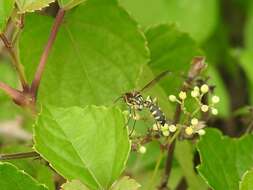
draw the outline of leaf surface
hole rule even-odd
[[[48,5],[56,0],[16,0],[16,3],[18,7],[19,11],[19,13],[32,12],[37,11],[35,10],[40,10],[45,7],[50,6]],[[38,22],[37,24],[39,25]]]
[[[91,104],[99,105],[104,104],[111,103],[123,93],[134,88],[137,77],[141,66],[147,63],[149,55],[144,36],[135,23],[125,11],[117,5],[116,1],[112,0],[90,0],[67,13],[59,32],[56,41],[50,54],[42,80],[39,93],[39,100],[44,104],[49,104],[66,107],[71,106],[83,106]],[[20,46],[20,51],[22,62],[25,67],[25,71],[30,82],[32,80],[35,70],[44,46],[47,40],[53,20],[47,17],[32,15],[26,19],[26,28],[21,37]],[[45,23],[41,26],[34,23]]]
[[[7,163],[0,163],[0,186],[2,190],[25,190],[29,189],[36,190],[47,190],[48,188],[44,185],[39,184],[38,182],[33,179],[33,178],[23,171],[19,170],[14,165]]]
[[[124,168],[130,149],[130,144],[128,138],[128,133],[125,124],[125,117],[118,108],[110,108],[91,106],[84,108],[75,107],[65,108],[53,108],[49,109],[44,107],[38,118],[35,128],[35,149],[47,160],[48,160],[55,169],[68,180],[77,179],[91,189],[109,188],[114,181],[118,178]]]
[[[14,5],[15,1],[13,0],[0,0],[0,33],[3,32],[6,26],[8,20],[11,15],[12,12],[14,8]]]
[[[253,167],[253,151],[252,153],[253,145],[253,135],[248,135],[243,137],[239,139],[233,139],[222,135],[218,130],[214,129],[208,129],[206,135],[204,135],[198,143],[198,150],[200,154],[201,160],[201,165],[197,168],[201,175],[212,188],[216,190],[222,189],[231,190],[235,190],[239,189],[239,182],[244,173],[249,169]]]

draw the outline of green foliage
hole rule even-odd
[[[11,15],[12,12],[14,8],[14,5],[15,1],[13,0],[7,0],[9,1],[4,0],[0,0],[0,33],[4,31],[6,25],[8,20]]]
[[[7,163],[0,163],[0,185],[2,190],[23,190],[27,189],[40,190],[47,190],[47,188],[43,185],[40,184],[36,181],[30,176],[23,171],[18,170],[16,167],[11,164]]]
[[[127,176],[126,176],[122,178],[118,181],[112,186],[111,190],[135,190],[139,189],[140,186],[135,180],[131,179]]]
[[[194,190],[202,190],[207,189],[207,188],[205,184],[200,177],[196,174],[194,170],[194,166],[192,161],[194,156],[194,149],[192,145],[188,142],[181,142],[179,141],[176,146],[175,155],[175,157],[179,163],[182,169],[182,171],[185,177],[189,187],[189,189]]]
[[[211,128],[207,133],[198,143],[198,150],[200,154],[201,160],[201,165],[197,168],[201,175],[212,188],[217,189],[221,189],[234,190],[239,189],[239,182],[244,173],[249,169],[253,167],[253,156],[252,152],[253,144],[253,136],[251,135],[245,136],[240,139],[232,139],[228,137],[222,136],[220,132]]]
[[[148,53],[143,35],[135,23],[124,10],[118,7],[114,0],[107,1],[107,2],[92,0],[79,6],[67,14],[63,24],[58,35],[52,51],[50,55],[46,70],[42,81],[39,93],[39,98],[41,102],[65,107],[74,105],[81,106],[92,104],[100,105],[110,103],[115,99],[123,92],[133,89],[141,65],[146,63],[148,59]],[[26,19],[27,26],[21,37],[20,46],[20,53],[28,78],[31,81],[46,40],[53,20],[46,17],[32,15]],[[44,25],[42,27],[35,24],[43,21]],[[74,96],[79,93],[79,98]],[[103,17],[99,16],[103,13]],[[36,38],[39,34],[40,38]]]
[[[253,172],[252,170],[248,170],[250,171],[245,172],[242,178],[242,181],[240,183],[240,190],[249,190],[253,189]]]
[[[35,10],[40,10],[45,7],[50,6],[48,5],[56,0],[15,0],[19,10],[19,13],[32,12],[37,11]]]
[[[205,41],[213,31],[216,25],[218,17],[218,0],[205,0],[207,1],[197,0],[193,1],[189,0],[140,0],[120,0],[121,4],[127,9],[131,12],[138,22],[145,26],[149,26],[166,22],[171,23],[177,23],[181,30],[190,33],[191,35],[196,41],[201,42]]]
[[[70,9],[85,1],[86,0],[58,0],[58,2],[61,8],[65,9],[66,10]]]
[[[126,160],[127,160],[130,148],[127,131],[125,127],[125,119],[119,109],[115,108],[110,108],[90,106],[85,108],[74,107],[66,108],[52,108],[50,109],[43,107],[35,126],[35,148],[45,159],[49,161],[56,170],[69,180],[78,179],[91,189],[105,188],[109,188],[114,181],[118,178],[125,166]]]
[[[182,84],[183,78],[184,77],[179,75],[182,73],[186,76],[188,69],[189,69],[191,60],[193,56],[201,55],[201,54],[195,42],[185,33],[180,32],[175,25],[162,24],[154,27],[149,28],[146,32],[147,39],[151,54],[151,59],[149,65],[152,70],[155,74],[161,73],[162,71],[167,70],[171,71],[171,75],[165,79],[161,83],[164,89],[167,94],[175,93],[175,89],[179,89]]]
[[[62,190],[90,190],[85,186],[79,181],[77,180],[72,180],[72,181],[66,183],[62,185]]]

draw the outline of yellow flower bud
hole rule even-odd
[[[156,123],[154,125],[153,123],[153,128],[151,128],[155,131],[158,131],[158,127]]]
[[[201,129],[196,132],[201,136],[206,134],[204,133],[206,133],[204,129]]]
[[[216,104],[217,103],[221,100],[220,99],[218,96],[213,96],[212,99],[212,103]]]
[[[218,110],[216,108],[212,108],[212,110],[211,111],[213,115],[217,115],[218,114]]]
[[[182,91],[179,93],[179,98],[182,100],[186,99],[187,95],[186,92]]]
[[[144,146],[140,146],[138,151],[140,152],[138,153],[145,154],[146,152],[146,147]]]
[[[207,112],[209,109],[208,105],[203,105],[202,104],[201,109],[203,112]]]
[[[163,136],[167,136],[165,137],[169,136],[170,132],[167,130],[163,131],[162,132]]]
[[[172,95],[171,96],[170,94],[169,99],[171,102],[175,102],[176,100],[176,96]]]
[[[207,93],[209,90],[209,86],[207,84],[203,84],[205,85],[202,85],[200,89],[202,93]]]
[[[197,118],[193,118],[191,121],[192,126],[193,125],[197,125],[199,121],[198,120]]]
[[[191,136],[193,133],[193,129],[190,125],[190,127],[186,127],[185,130],[186,135]]]
[[[178,129],[177,128],[175,125],[170,125],[169,127],[169,131],[173,133],[174,132]]]
[[[197,91],[193,90],[192,92],[191,90],[191,96],[194,97],[198,97],[200,95],[199,91]]]

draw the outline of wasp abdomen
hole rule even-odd
[[[149,106],[150,113],[151,113],[154,118],[159,124],[164,125],[166,122],[165,114],[163,113],[159,107],[159,106],[156,105],[151,103]]]

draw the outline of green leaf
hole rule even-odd
[[[0,33],[3,32],[6,26],[8,20],[11,15],[11,14],[13,10],[15,1],[13,0],[0,0]]]
[[[184,31],[189,33],[196,41],[200,42],[204,42],[208,38],[215,28],[217,23],[218,18],[218,14],[219,2],[216,0],[204,0],[206,1],[198,0],[143,0],[120,0],[120,2],[125,8],[131,12],[138,22],[144,26],[148,26],[162,23],[167,22],[171,23],[173,22],[177,23],[180,28]]]
[[[203,190],[207,189],[207,186],[206,185],[200,177],[200,176],[197,175],[194,170],[194,162],[193,164],[194,156],[194,152],[195,152],[192,145],[187,141],[177,141],[176,147],[175,150],[175,157],[181,167],[183,174],[187,182],[188,186],[190,190]]]
[[[7,163],[0,163],[0,184],[1,190],[25,190],[29,189],[36,190],[45,190],[49,189],[44,185],[41,185],[30,176],[23,171],[18,170],[14,165]]]
[[[253,170],[248,170],[250,171],[246,171],[243,176],[242,179],[242,181],[240,183],[240,190],[252,190],[253,188]]]
[[[112,186],[111,190],[138,190],[140,186],[140,184],[138,184],[135,180],[128,177],[129,176],[125,176],[118,181]]]
[[[67,108],[56,108],[48,109],[44,107],[41,114],[39,116],[35,126],[35,148],[45,159],[49,161],[54,168],[62,175],[69,180],[77,179],[91,189],[109,188],[114,181],[118,178],[124,168],[130,149],[127,130],[125,126],[125,120],[124,116],[118,108],[110,108],[91,106],[84,108],[75,107]]]
[[[218,190],[222,189],[231,190],[235,190],[239,189],[239,182],[244,173],[249,169],[253,167],[253,151],[252,153],[253,145],[253,135],[248,135],[243,137],[239,139],[234,139],[224,136],[216,129],[208,129],[206,135],[205,134],[197,144],[200,155],[201,160],[201,164],[198,168],[199,173],[213,189]]]
[[[112,102],[124,92],[134,88],[135,84],[141,65],[147,63],[149,55],[144,36],[137,27],[137,25],[123,9],[118,6],[115,0],[90,0],[67,13],[52,49],[41,84],[39,94],[39,100],[45,104],[51,104],[59,106],[83,106],[91,104],[99,105]],[[25,71],[30,81],[32,80],[35,70],[44,46],[47,40],[53,19],[43,16],[31,15],[26,18],[26,26],[22,34],[20,44],[20,53],[22,61],[25,66]],[[43,22],[43,25],[35,24]]]
[[[252,0],[248,6],[249,8],[247,17],[245,25],[244,36],[244,43],[247,49],[248,49],[252,50],[253,48],[253,39],[252,35],[253,31],[253,5]]]
[[[149,47],[151,52],[151,59],[149,65],[153,72],[156,74],[160,73],[168,68],[172,72],[172,76],[163,79],[161,83],[164,88],[168,94],[175,93],[175,89],[179,89],[181,87],[183,80],[178,74],[183,72],[187,72],[190,66],[191,59],[195,56],[200,55],[200,51],[194,41],[186,34],[179,31],[175,25],[171,25],[163,24],[150,28],[146,33],[147,38]]]
[[[78,4],[82,4],[80,3],[87,1],[85,0],[58,0],[59,6],[64,9],[67,10],[72,8],[78,5]]]
[[[17,159],[19,160],[15,160],[7,161],[10,163],[16,166],[20,170],[24,170],[27,174],[31,176],[35,179],[40,183],[45,184],[48,188],[50,190],[54,190],[53,171],[40,160],[28,159]],[[28,147],[23,145],[11,144],[8,142],[8,146],[4,146],[1,148],[1,152],[2,154],[13,153],[24,152],[33,151],[31,147],[30,146]]]
[[[45,7],[50,6],[48,5],[56,0],[16,0],[16,3],[18,7],[19,11],[19,13],[32,12],[37,11],[35,10],[40,10]]]
[[[73,180],[71,181],[66,183],[62,185],[62,189],[60,190],[89,190],[88,188],[79,181],[77,180]]]

